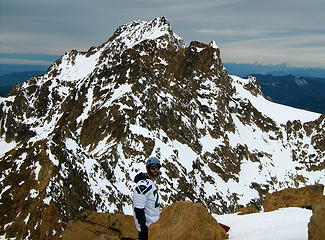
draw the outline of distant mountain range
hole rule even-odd
[[[321,113],[325,113],[325,78],[318,78],[296,77],[292,75],[280,76],[267,75],[259,74],[252,74],[258,81],[260,85],[265,96],[267,96],[275,102],[286,105],[315,112]]]
[[[33,76],[41,75],[45,73],[47,70],[49,66],[47,65],[43,65],[21,64],[0,64],[0,96],[4,96],[16,83],[24,82],[25,81]]]
[[[45,65],[27,64],[0,64],[0,76],[7,75],[7,74],[23,72],[38,71],[46,72],[50,65],[50,64]],[[60,57],[59,55],[57,59],[61,58]],[[3,80],[1,79],[0,79],[1,82]]]
[[[229,63],[223,63],[230,74],[242,77],[253,74],[269,74],[277,76],[284,76],[288,75],[301,76],[315,78],[325,78],[325,68],[303,67],[297,67],[291,66],[287,64],[269,65],[255,64]]]
[[[16,84],[24,81],[32,77],[32,76],[36,76],[44,74],[44,71],[28,71],[26,72],[16,72],[0,76],[0,96],[4,96],[7,92],[9,92],[12,87]]]

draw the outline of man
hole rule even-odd
[[[146,163],[146,167],[147,173],[140,173],[136,175],[134,180],[136,184],[133,196],[133,201],[134,217],[135,223],[138,233],[139,240],[148,240],[148,227],[153,223],[159,220],[160,212],[160,201],[159,197],[158,190],[155,185],[154,182],[160,174],[160,170],[161,166],[159,159],[155,157],[150,157]]]

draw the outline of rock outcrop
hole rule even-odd
[[[312,206],[313,215],[312,216],[308,225],[308,240],[324,240],[325,238],[325,199],[322,200]]]
[[[103,239],[111,240],[123,240],[121,239],[136,240],[137,238],[137,232],[135,228],[134,223],[133,216],[126,215],[120,214],[98,213],[94,212],[86,212],[82,214],[78,220],[70,221],[64,232],[62,234],[62,240],[105,240]]]
[[[226,239],[226,232],[201,204],[197,203],[188,202],[184,201],[185,202],[178,202],[167,207],[163,208],[159,221],[150,226],[149,231],[149,239],[160,240],[221,240]]]
[[[264,201],[264,211],[271,211],[275,210],[279,208],[292,207],[304,207],[311,208],[313,204],[314,204],[325,198],[323,197],[324,186],[320,184],[316,184],[318,185],[314,185],[296,189],[292,188],[288,188],[271,194],[267,194]]]
[[[226,239],[226,232],[201,204],[189,202],[178,202],[164,208],[163,209],[161,215],[160,220],[149,227],[149,239],[160,240],[222,240]],[[134,225],[133,216],[119,214],[99,213],[88,211],[86,211],[76,220],[69,222],[65,230],[58,239],[69,240],[101,240],[105,239],[114,240],[121,240],[126,239],[130,240],[137,239],[137,232]]]

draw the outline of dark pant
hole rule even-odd
[[[141,231],[139,232],[138,233],[138,239],[141,240],[148,240],[148,228],[146,227],[141,227]]]

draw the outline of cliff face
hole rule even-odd
[[[231,211],[239,205],[259,205],[266,193],[287,187],[308,185],[316,182],[324,184],[323,174],[325,153],[324,115],[319,115],[271,103],[263,97],[255,79],[242,79],[228,74],[221,61],[219,49],[214,42],[207,44],[194,41],[186,46],[163,16],[148,22],[134,22],[121,26],[108,41],[100,46],[91,48],[86,52],[70,51],[55,62],[43,76],[34,77],[19,85],[5,98],[0,98],[0,119],[1,221],[0,235],[18,239],[44,239],[58,235],[68,220],[73,219],[84,210],[131,213],[132,179],[140,170],[144,171],[144,160],[152,154],[160,158],[163,165],[162,174],[158,183],[164,205],[183,200],[199,201],[211,211],[217,213]]]

